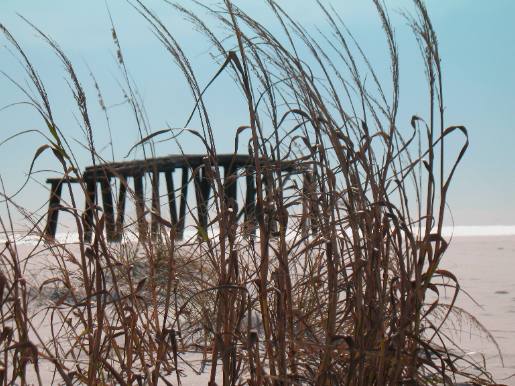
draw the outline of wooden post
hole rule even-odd
[[[147,235],[147,223],[145,217],[145,204],[144,200],[143,177],[142,173],[134,176],[133,175],[134,183],[135,199],[136,213],[138,225],[139,239],[145,239]]]
[[[116,216],[115,233],[113,241],[120,241],[122,238],[124,222],[124,218],[126,202],[127,180],[125,176],[121,176],[119,183],[120,185],[119,189],[119,193],[116,211],[117,215]]]
[[[309,181],[308,172],[304,172],[303,175],[302,198],[302,214],[300,220],[300,224],[302,235],[305,239],[309,234],[309,206],[308,191]]]
[[[165,177],[166,181],[168,202],[171,222],[174,227],[176,227],[178,222],[177,213],[176,200],[174,183],[173,176],[173,170],[165,173]]]
[[[155,167],[152,173],[151,179],[152,191],[152,203],[151,226],[151,230],[152,238],[155,239],[159,237],[160,233],[160,225],[159,221],[160,213],[160,208],[159,185],[159,173]]]
[[[106,176],[100,179],[102,199],[103,203],[104,219],[106,234],[107,241],[114,241],[115,237],[115,233],[114,210],[112,192],[110,181],[110,177]]]
[[[89,178],[85,177],[86,185],[85,199],[84,224],[84,236],[85,242],[91,243],[94,224],[94,209],[96,205],[96,198],[97,194],[96,183],[96,177],[91,177]]]
[[[269,227],[268,231],[271,236],[278,236],[278,226],[276,216],[276,209],[274,204],[275,202],[272,197],[274,193],[273,190],[273,182],[272,180],[273,176],[271,170],[266,170],[263,179],[265,191],[265,195],[263,213],[265,217],[265,221]]]
[[[46,236],[51,238],[55,238],[57,227],[60,205],[62,189],[62,184],[63,180],[59,179],[53,179],[46,181],[51,183],[50,195],[49,202],[49,207],[47,215],[47,222],[45,232]]]
[[[197,210],[199,222],[199,226],[203,228],[204,231],[207,231],[208,219],[208,204],[210,189],[210,183],[208,178],[206,174],[206,166],[202,166],[197,169],[194,173],[195,188],[196,192],[197,206]]]
[[[238,213],[237,192],[237,170],[234,164],[230,163],[225,165],[224,166],[224,191],[225,197],[228,207],[232,208],[236,217]]]
[[[180,209],[178,221],[177,232],[177,239],[181,240],[183,238],[185,226],[185,222],[187,203],[188,184],[189,176],[189,171],[188,167],[183,167],[182,170],[181,192],[180,205]]]
[[[310,204],[310,219],[311,231],[313,235],[317,234],[319,231],[319,207],[317,201],[317,197],[316,193],[315,188],[314,178],[312,174],[310,174],[310,190],[309,194]]]
[[[303,236],[307,236],[310,228],[312,234],[316,234],[318,231],[318,214],[316,209],[317,207],[316,203],[314,202],[315,196],[312,173],[308,171],[303,174],[303,200],[302,217]]]
[[[246,193],[244,215],[244,221],[246,228],[250,234],[255,235],[256,227],[256,192],[254,172],[251,168],[246,168]]]

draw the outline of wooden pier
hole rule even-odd
[[[49,178],[50,190],[49,206],[45,233],[48,238],[55,238],[59,212],[62,208],[61,203],[62,188],[64,184],[81,184],[85,190],[85,207],[83,218],[84,237],[87,242],[91,241],[95,223],[95,211],[101,196],[107,241],[121,241],[124,227],[125,211],[128,191],[131,181],[136,213],[136,219],[140,238],[148,234],[148,224],[146,220],[144,178],[150,178],[151,188],[150,233],[153,237],[159,235],[161,211],[159,188],[159,179],[165,177],[170,220],[177,239],[183,239],[187,212],[187,201],[190,182],[194,184],[198,225],[204,229],[208,227],[208,203],[214,178],[212,167],[223,168],[223,192],[226,202],[239,216],[243,214],[245,222],[255,223],[256,209],[256,188],[254,164],[253,158],[247,155],[223,154],[211,160],[204,155],[180,155],[125,162],[115,162],[86,167],[81,179],[73,178]],[[296,174],[300,172],[292,162],[275,162],[263,159],[262,165],[265,169]],[[237,187],[238,176],[245,177],[246,189],[243,209],[238,211]],[[113,178],[118,180],[118,200],[114,203],[112,184]],[[175,170],[181,170],[180,185],[174,179]],[[98,185],[100,185],[100,196],[98,196]],[[175,192],[179,192],[178,199]]]

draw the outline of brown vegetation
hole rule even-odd
[[[224,196],[224,178],[217,167],[213,129],[201,86],[181,48],[163,22],[138,0],[135,5],[182,71],[197,102],[192,116],[197,115],[203,127],[188,131],[202,140],[212,172],[211,183],[210,232],[197,224],[198,235],[181,243],[175,240],[175,229],[163,218],[161,237],[117,244],[105,241],[102,210],[95,210],[96,229],[91,244],[84,240],[82,213],[72,199],[68,211],[74,215],[80,239],[75,249],[42,237],[40,244],[50,255],[55,272],[37,291],[55,291],[40,306],[24,276],[25,263],[41,251],[36,248],[24,259],[18,252],[7,220],[1,219],[7,241],[1,250],[0,281],[1,384],[37,382],[43,362],[50,366],[56,381],[68,384],[179,384],[187,363],[186,351],[200,351],[209,367],[211,385],[217,376],[223,385],[293,385],[297,384],[348,385],[451,384],[457,375],[485,384],[491,381],[489,374],[454,347],[441,328],[454,305],[441,305],[438,294],[443,287],[458,292],[457,278],[438,267],[447,245],[441,234],[448,189],[455,170],[468,144],[466,129],[460,126],[445,127],[440,62],[436,37],[423,3],[415,0],[416,17],[408,17],[424,57],[428,84],[429,119],[413,116],[409,134],[398,128],[399,74],[397,45],[389,17],[381,2],[375,1],[390,54],[391,78],[387,83],[390,96],[338,15],[320,3],[331,32],[316,38],[271,0],[267,2],[282,29],[282,40],[228,0],[222,12],[205,8],[224,28],[229,38],[219,38],[198,16],[186,9],[176,6],[215,46],[221,59],[220,72],[230,72],[248,107],[248,119],[236,132],[235,142],[244,133],[249,135],[248,152],[253,156],[256,182],[256,237],[248,233],[249,223],[239,221]],[[48,128],[47,142],[36,152],[52,151],[66,176],[81,178],[80,170],[54,116],[43,84],[16,40],[2,27],[39,95],[25,94]],[[100,162],[94,143],[85,94],[69,60],[51,39],[39,31],[65,65],[89,144],[93,163]],[[270,167],[269,162],[295,161],[296,167],[309,171],[308,182]],[[461,133],[466,140],[455,160],[446,160],[444,139]],[[142,113],[127,75],[128,97],[138,118]],[[50,337],[38,335],[39,321],[51,326]],[[140,147],[160,134],[145,134],[142,123]],[[357,62],[364,62],[372,89],[367,86]],[[127,74],[121,49],[118,56],[121,72]],[[43,232],[41,224],[35,220],[34,230]]]

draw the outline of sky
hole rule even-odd
[[[151,131],[184,125],[193,104],[191,96],[177,69],[150,30],[147,22],[125,0],[87,1],[56,0],[44,2],[36,0],[1,0],[0,5],[0,22],[11,31],[33,62],[46,86],[61,128],[73,147],[82,166],[88,165],[88,154],[81,146],[85,137],[76,121],[77,113],[65,78],[64,69],[51,50],[19,16],[25,17],[54,39],[71,59],[88,94],[88,105],[94,120],[94,132],[97,148],[103,148],[102,156],[111,157],[109,132],[98,103],[90,72],[95,75],[109,109],[114,158],[120,161],[138,138],[135,122],[123,101],[123,94],[119,86],[122,79],[116,63],[116,53],[111,36],[107,4],[111,13],[131,76],[137,86],[148,113]],[[439,40],[444,77],[446,125],[465,125],[469,132],[470,146],[456,174],[448,202],[456,225],[515,225],[515,26],[513,22],[515,2],[508,0],[483,1],[479,0],[428,1],[426,3]],[[409,0],[395,0],[387,2],[397,38],[400,54],[401,92],[399,121],[408,127],[412,114],[427,117],[427,96],[418,49],[402,12],[414,10]],[[0,142],[24,130],[41,128],[41,120],[25,105],[1,108],[25,99],[5,75],[25,85],[26,77],[10,50],[7,39],[0,37],[0,90]],[[387,49],[379,20],[372,1],[347,0],[332,2],[381,75],[387,75]],[[218,68],[209,55],[210,44],[162,0],[144,2],[157,12],[180,42],[184,44],[201,81],[207,82]],[[31,133],[19,136],[0,147],[0,175],[7,195],[13,194],[22,186],[37,148],[46,142],[39,134]],[[220,87],[231,78],[223,74],[207,97],[216,122],[215,137],[221,151],[231,151],[232,142],[231,130],[246,122],[245,108],[239,108],[240,99],[237,93]],[[50,153],[45,152],[37,159],[34,177],[14,200],[21,206],[42,212],[49,193],[42,185],[56,165]],[[324,28],[325,20],[313,1],[284,0],[280,2],[290,15],[308,27]],[[260,1],[246,2],[238,1],[259,20],[268,17]],[[158,154],[178,153],[179,149],[174,142],[159,144]],[[186,151],[195,152],[199,144],[189,137],[181,142]]]

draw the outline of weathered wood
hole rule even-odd
[[[174,172],[170,171],[165,173],[166,184],[167,188],[167,193],[170,215],[171,223],[176,228],[178,219],[177,216],[177,211],[176,200],[175,189],[173,177],[173,173]]]
[[[177,237],[180,241],[182,239],[184,234],[186,214],[187,202],[188,183],[189,177],[189,170],[186,166],[182,168],[181,192],[180,205],[180,209],[178,221],[177,232]]]
[[[108,241],[114,241],[115,237],[115,226],[114,209],[112,193],[111,182],[109,177],[105,177],[100,180],[102,199],[103,204],[104,220],[106,232],[106,237]]]
[[[61,198],[62,188],[62,180],[51,180],[51,185],[49,203],[49,207],[47,215],[47,223],[45,231],[46,236],[51,238],[55,238],[57,228],[59,211]]]
[[[245,173],[246,183],[246,192],[244,214],[244,223],[245,221],[247,231],[251,234],[255,234],[256,228],[256,196],[255,177],[252,168],[247,168]]]
[[[313,177],[312,173],[308,171],[308,172],[303,173],[303,198],[302,219],[303,235],[306,236],[310,229],[312,234],[316,234],[318,231],[318,214],[315,209],[319,207],[318,206],[315,201],[316,199],[314,190]]]
[[[157,238],[160,234],[160,224],[159,220],[160,216],[160,207],[159,184],[159,172],[156,170],[154,170],[151,175],[152,197],[152,202],[151,225],[151,230],[152,238]]]
[[[273,175],[271,171],[267,170],[263,177],[264,188],[265,194],[264,201],[263,216],[265,216],[265,223],[268,224],[268,232],[273,236],[278,236],[278,226],[276,216],[276,209],[274,205],[275,201],[273,197],[274,195],[273,187],[274,187],[273,179]]]
[[[111,241],[120,240],[123,232],[128,178],[133,178],[134,184],[136,213],[140,237],[147,237],[148,225],[145,217],[145,202],[143,180],[147,174],[151,174],[152,194],[152,210],[150,224],[151,234],[155,236],[160,233],[159,173],[165,173],[171,222],[176,228],[175,238],[183,239],[188,201],[189,172],[192,171],[197,207],[198,225],[207,228],[209,213],[209,198],[213,179],[212,170],[207,168],[205,155],[177,155],[143,160],[123,162],[114,162],[87,167],[81,179],[66,178],[67,182],[85,182],[86,203],[83,218],[84,233],[86,242],[91,241],[96,219],[95,213],[97,202],[97,182],[101,183],[102,191],[102,200],[107,238]],[[274,200],[270,196],[273,183],[272,178],[274,172],[300,173],[298,166],[294,161],[276,161],[260,158],[260,167],[266,197],[261,208],[257,208],[256,195],[254,157],[247,155],[223,154],[210,158],[209,167],[224,168],[223,196],[229,208],[234,210],[234,221],[238,222],[241,215],[253,234],[257,220],[261,216],[270,225],[269,232],[275,232],[276,215],[272,205]],[[48,236],[55,236],[60,202],[61,186],[64,179],[48,179],[48,183],[52,184],[51,190],[58,194],[51,193],[46,230]],[[238,173],[245,168],[247,191],[243,210],[238,211]],[[113,178],[120,179],[119,196],[115,213],[111,182]],[[180,196],[176,197],[176,189],[172,172],[177,169],[182,169],[182,184],[180,188]],[[306,211],[313,205],[307,202]],[[317,229],[313,223],[313,229]]]
[[[91,178],[95,176],[99,177],[108,176],[115,177],[121,175],[133,176],[141,174],[151,173],[155,170],[162,173],[185,167],[195,169],[205,164],[205,155],[197,155],[186,154],[182,155],[160,157],[143,160],[120,162],[113,162],[94,166],[86,167],[84,174]],[[235,168],[238,169],[254,164],[253,156],[245,155],[223,154],[217,156],[214,161],[216,165],[221,166],[233,163]],[[297,168],[295,162],[282,160],[279,165],[279,161],[274,161],[262,158],[263,163],[260,167],[264,170],[267,169],[275,170],[279,166],[282,171],[293,171]]]
[[[205,165],[201,167],[196,169],[193,174],[194,178],[196,196],[197,206],[197,210],[199,226],[205,231],[206,231],[208,223],[208,203],[211,185],[208,177],[207,176],[207,169]]]
[[[224,192],[226,201],[228,206],[233,209],[234,213],[238,214],[237,191],[237,169],[234,163],[231,163],[224,165]]]
[[[84,238],[86,242],[91,242],[94,224],[94,209],[96,205],[97,192],[96,179],[92,178],[86,180],[85,204],[84,219],[83,227],[84,229]]]
[[[119,192],[117,205],[116,212],[116,220],[114,241],[120,241],[122,238],[123,232],[125,211],[126,203],[127,184],[127,180],[124,176],[120,178],[119,185]]]
[[[143,174],[133,176],[134,182],[135,202],[136,212],[138,227],[139,236],[141,239],[145,239],[147,234],[147,223],[145,217],[145,206],[144,197],[143,178]]]
[[[150,173],[155,170],[161,173],[163,172],[172,171],[177,168],[181,168],[185,167],[194,169],[205,164],[205,155],[186,155],[181,155],[162,157],[158,157],[150,159],[121,162],[113,162],[100,165],[92,166],[86,168],[85,173],[91,176],[103,176],[107,175],[114,176],[121,174],[130,175],[134,175]],[[216,161],[218,165],[223,165],[233,161],[236,166],[241,167],[250,163],[252,159],[247,155],[242,155],[224,154],[216,156]]]

